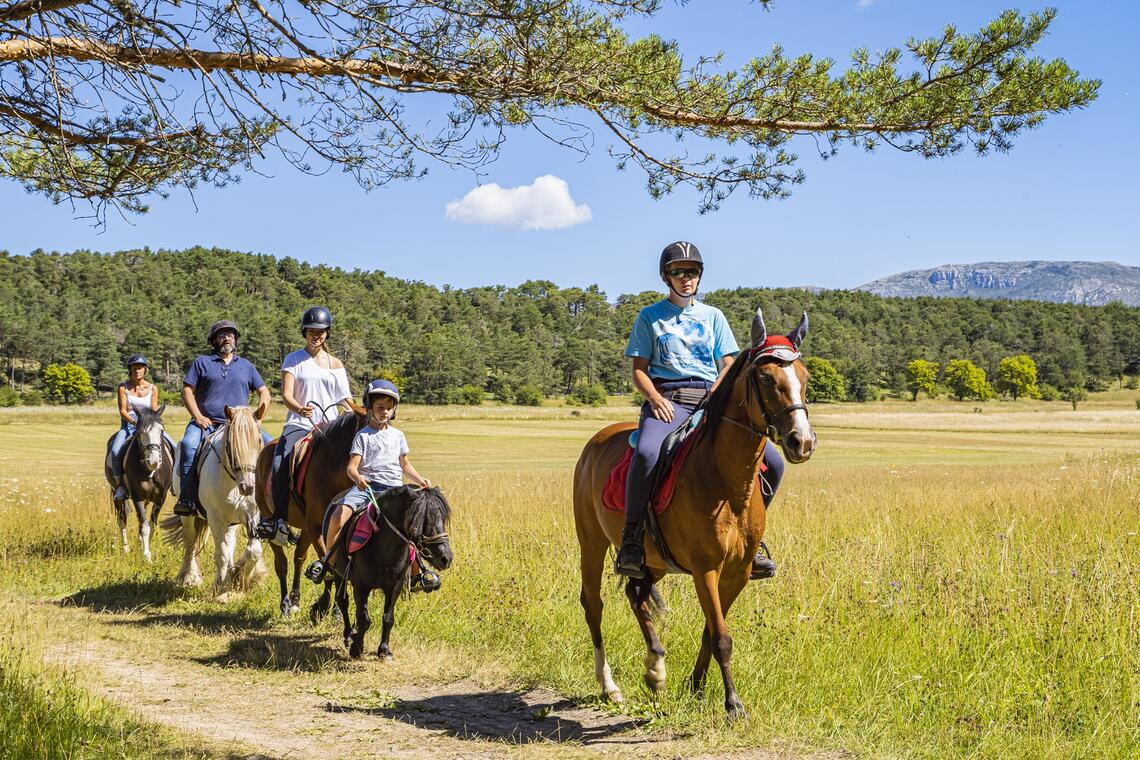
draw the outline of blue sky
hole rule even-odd
[[[895,272],[950,263],[1020,259],[1109,260],[1140,267],[1140,156],[1133,145],[1140,80],[1134,49],[1140,14],[1137,3],[1059,1],[1059,16],[1039,53],[1048,58],[1062,56],[1084,76],[1103,79],[1100,97],[1089,109],[1051,119],[1039,130],[1021,135],[1011,153],[979,159],[968,152],[950,159],[926,160],[884,148],[871,156],[847,147],[827,163],[817,159],[811,141],[794,144],[808,178],[787,201],[765,202],[738,193],[717,212],[700,217],[695,194],[683,189],[662,201],[650,200],[638,171],[617,172],[598,131],[599,150],[587,160],[525,132],[512,132],[502,156],[482,177],[433,165],[427,179],[365,193],[346,175],[305,176],[278,159],[266,161],[234,187],[173,193],[168,201],[154,200],[150,214],[123,219],[111,213],[103,231],[80,217],[88,208],[57,205],[0,179],[0,248],[9,251],[188,247],[196,244],[296,258],[348,268],[378,269],[398,277],[458,287],[549,279],[562,286],[598,285],[610,295],[659,288],[654,269],[659,249],[676,238],[696,242],[709,264],[703,288],[805,285],[846,288]],[[778,0],[769,13],[746,1],[705,0],[672,7],[636,29],[678,40],[687,58],[722,50],[734,68],[780,42],[788,55],[806,52],[844,62],[853,49],[898,47],[908,36],[933,36],[949,23],[974,31],[1009,5],[995,2],[930,3],[925,0]],[[561,229],[524,229],[459,221],[486,217],[469,203],[452,207],[479,184],[517,189],[547,175],[564,180],[572,200],[567,219],[577,223]],[[488,199],[484,189],[482,201],[510,203],[508,192]]]

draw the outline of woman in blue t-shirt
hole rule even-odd
[[[702,398],[714,389],[740,350],[722,311],[695,300],[704,266],[699,250],[691,243],[680,241],[668,245],[660,255],[659,272],[669,291],[668,297],[639,311],[624,355],[632,358],[632,377],[635,388],[646,400],[641,409],[636,447],[626,483],[625,511],[626,522],[614,572],[633,578],[644,577],[643,517],[651,495],[652,475],[664,439],[686,421]],[[783,460],[770,441],[764,450],[766,463],[764,500],[767,505],[776,491],[783,471]],[[773,577],[776,567],[764,550],[753,559],[752,578]]]

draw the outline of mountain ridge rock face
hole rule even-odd
[[[886,277],[859,286],[855,288],[882,296],[901,297],[935,296],[1033,300],[1100,306],[1113,301],[1120,301],[1129,306],[1140,306],[1140,267],[1127,266],[1112,262],[1057,261],[1024,261],[1020,262],[983,262],[971,264],[955,264],[904,272]]]

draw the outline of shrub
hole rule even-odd
[[[567,403],[571,405],[592,406],[603,406],[607,403],[608,397],[606,390],[601,384],[595,383],[580,382],[575,385],[567,397]]]
[[[484,397],[484,392],[482,388],[471,384],[459,387],[458,391],[461,404],[476,406],[482,404]]]
[[[1078,403],[1087,400],[1088,396],[1088,392],[1082,386],[1072,386],[1065,391],[1062,395],[1063,399],[1071,403],[1074,411],[1078,408]]]
[[[1047,401],[1056,401],[1061,399],[1061,393],[1057,388],[1048,384],[1040,384],[1038,390],[1040,399]]]
[[[68,404],[85,402],[95,396],[95,389],[92,384],[90,376],[86,369],[74,363],[68,363],[61,365],[52,363],[43,370],[43,382],[49,399],[54,403]]]
[[[533,385],[526,384],[518,387],[515,391],[513,400],[515,404],[525,406],[538,406],[541,404],[542,396],[541,390]]]
[[[1127,378],[1124,383],[1124,388],[1131,389],[1137,389],[1140,385],[1140,376],[1135,375],[1126,376]]]
[[[45,403],[45,399],[42,393],[36,389],[25,389],[20,396],[22,406],[43,406]]]
[[[637,407],[641,407],[644,403],[646,399],[638,390],[634,389],[631,396],[631,404]]]
[[[14,389],[10,387],[0,388],[0,407],[13,407],[18,405],[20,398],[19,393]]]
[[[820,357],[809,357],[804,361],[809,373],[809,377],[806,392],[807,400],[812,403],[824,401],[843,401],[846,397],[846,384],[844,378],[828,360]]]

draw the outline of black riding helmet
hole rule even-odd
[[[668,245],[660,254],[659,271],[662,278],[666,279],[666,272],[672,264],[681,262],[688,263],[696,263],[702,272],[704,267],[700,252],[694,244],[683,241],[678,241]]]
[[[680,263],[696,264],[699,271],[703,274],[704,264],[699,250],[694,244],[684,241],[678,241],[668,245],[661,253],[659,264],[659,273],[662,281],[666,283],[669,289],[680,297],[666,273],[672,265]]]
[[[330,311],[326,308],[322,306],[314,306],[307,309],[304,313],[301,319],[301,328],[302,332],[308,329],[331,330],[333,319]]]
[[[213,345],[216,334],[224,330],[231,330],[235,333],[236,337],[240,337],[240,332],[232,321],[223,319],[216,322],[211,326],[208,335],[208,344]]]
[[[133,365],[141,365],[145,367],[149,367],[149,363],[146,357],[141,354],[134,354],[129,356],[125,362],[125,366],[129,369]]]

